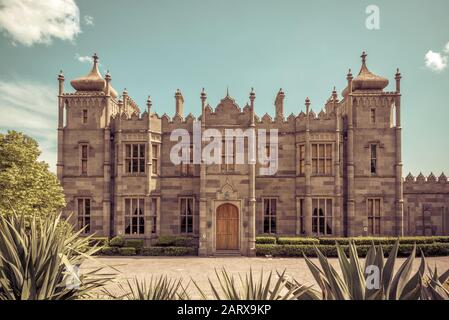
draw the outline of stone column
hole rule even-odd
[[[256,243],[256,203],[255,184],[256,168],[255,153],[253,153],[255,159],[248,159],[249,173],[249,181],[248,216],[248,249],[247,256],[255,256],[256,254],[255,241]],[[256,145],[255,122],[254,101],[256,97],[254,90],[252,88],[249,96],[250,100],[250,122],[249,126],[254,135],[253,143],[252,147],[254,151]],[[249,143],[247,147],[251,147]]]
[[[124,235],[124,227],[123,223],[124,211],[122,195],[123,191],[122,177],[123,173],[123,154],[122,135],[122,131],[121,118],[124,112],[123,100],[118,101],[119,112],[117,116],[116,143],[116,157],[117,161],[116,166],[117,170],[116,175],[116,181],[115,188],[116,192],[115,197],[115,203],[114,222],[115,226],[114,235]]]
[[[111,176],[110,163],[111,156],[110,155],[111,134],[110,129],[110,85],[111,77],[108,71],[105,77],[106,83],[106,97],[105,101],[106,103],[105,118],[104,141],[104,147],[103,178],[103,236],[111,236],[110,231],[111,210],[110,191]]]
[[[340,132],[341,134],[340,125],[340,112],[337,97],[337,93],[335,87],[332,94],[333,100],[333,106],[335,114],[335,134],[334,157],[335,160],[334,165],[334,184],[335,202],[333,205],[333,215],[336,219],[338,217],[338,222],[337,224],[333,218],[333,231],[334,235],[338,236],[342,236],[342,230],[343,220],[341,208],[341,199],[342,193],[341,188],[340,163]]]
[[[353,108],[352,83],[353,77],[350,69],[347,76],[348,84],[348,126],[348,149],[347,164],[348,188],[347,211],[348,220],[347,226],[348,230],[346,232],[348,236],[354,236],[357,232],[355,229],[355,207],[354,184],[354,138],[353,115]]]
[[[396,179],[395,183],[396,195],[396,220],[397,236],[403,236],[404,232],[403,197],[403,191],[402,168],[402,158],[401,141],[402,137],[401,118],[401,97],[400,88],[401,74],[397,68],[397,72],[395,77],[396,83],[395,109],[396,113],[395,135],[396,145],[396,163],[395,167],[396,171]]]
[[[151,121],[151,108],[152,104],[151,97],[148,95],[147,104],[147,146],[148,150],[147,155],[146,172],[147,182],[146,190],[147,198],[147,204],[146,206],[148,209],[146,216],[149,216],[153,213],[151,212],[152,206],[151,190],[152,178],[152,144]],[[146,232],[151,238],[151,232],[153,225],[153,219],[150,219],[149,228],[148,232]],[[156,224],[160,223],[159,222],[159,217],[156,218]],[[159,231],[156,225],[156,235]],[[157,208],[157,212],[160,210]]]
[[[310,131],[310,99],[306,98],[305,102],[306,108],[306,131],[305,136],[306,140],[305,149],[305,204],[304,229],[307,236],[312,236],[312,210],[311,183],[311,176],[312,172],[311,161],[311,154]]]
[[[63,158],[64,138],[64,114],[66,111],[64,107],[65,103],[63,95],[64,95],[64,76],[62,70],[58,76],[59,87],[58,100],[58,117],[57,140],[58,147],[57,156],[57,177],[60,183],[62,184],[64,164]]]
[[[203,159],[202,152],[205,144],[202,138],[205,130],[206,114],[205,112],[207,95],[206,94],[204,88],[203,89],[200,96],[202,106],[201,125],[201,153],[200,157],[201,161],[200,166],[200,188],[199,211],[199,249],[198,254],[201,256],[206,256],[208,253],[207,222],[208,219],[207,214],[207,207],[206,184],[207,174],[206,170],[206,166],[205,159]]]

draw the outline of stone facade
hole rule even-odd
[[[284,91],[280,90],[275,99],[275,117],[255,115],[255,91],[250,92],[249,101],[242,109],[228,93],[215,108],[208,104],[205,91],[201,92],[201,132],[211,128],[222,132],[226,129],[278,129],[278,171],[273,175],[259,175],[260,164],[188,164],[174,165],[170,158],[170,152],[176,143],[169,138],[173,130],[183,128],[192,135],[196,118],[191,114],[184,116],[183,97],[179,89],[175,94],[175,115],[171,118],[167,115],[160,116],[151,110],[152,104],[149,97],[146,111],[142,112],[125,90],[120,100],[111,85],[110,74],[102,77],[97,69],[98,59],[94,54],[94,67],[88,75],[71,81],[75,93],[64,93],[64,75],[59,76],[59,108],[57,173],[65,191],[67,203],[66,213],[73,212],[73,222],[80,226],[88,226],[87,232],[103,236],[121,235],[131,238],[141,238],[150,243],[160,235],[175,234],[190,234],[198,239],[200,255],[209,255],[223,252],[217,242],[220,218],[217,214],[221,205],[232,205],[238,213],[229,236],[236,237],[238,245],[231,251],[245,255],[255,255],[255,235],[267,233],[302,236],[352,236],[449,235],[449,185],[444,175],[436,179],[433,175],[426,179],[421,174],[416,180],[410,174],[404,181],[402,173],[401,144],[401,113],[400,72],[395,75],[396,88],[395,92],[385,92],[388,80],[370,73],[366,65],[366,54],[362,54],[362,65],[359,75],[354,79],[350,70],[347,76],[348,86],[344,89],[340,100],[335,89],[322,110],[317,114],[312,110],[310,100],[306,99],[305,112],[285,117],[283,109]]]

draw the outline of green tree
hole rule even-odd
[[[0,134],[0,213],[5,213],[13,211],[19,212],[27,216],[40,216],[45,217],[46,215],[56,213],[65,206],[65,201],[62,187],[60,185],[55,174],[49,171],[48,164],[38,160],[40,152],[37,142],[32,138],[22,133],[9,130],[7,134]]]

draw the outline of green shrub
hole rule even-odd
[[[117,236],[113,238],[109,241],[109,246],[114,247],[123,247],[125,245],[125,241],[123,237],[121,236]]]
[[[136,249],[133,247],[119,247],[118,250],[118,254],[124,256],[131,256],[136,255]]]
[[[399,239],[396,237],[361,237],[347,238],[331,237],[329,238],[319,238],[320,244],[327,245],[333,245],[337,243],[341,245],[348,245],[351,240],[357,245],[371,245],[372,241],[376,245],[393,245]],[[449,242],[449,237],[400,237],[399,240],[400,244],[421,244],[444,243]]]
[[[194,239],[191,237],[182,236],[166,235],[160,235],[155,245],[156,246],[167,247],[171,246],[180,247],[190,247],[195,245],[194,243]]]
[[[118,253],[118,247],[112,247],[106,246],[101,248],[100,253],[101,255],[105,255],[110,256],[119,254]]]
[[[140,239],[126,239],[125,242],[124,246],[127,247],[132,247],[138,250],[144,247],[144,240]]]
[[[316,257],[316,252],[315,247],[317,247],[326,257],[337,257],[338,254],[336,245],[285,245],[261,244],[256,244],[256,254],[259,256],[264,256],[269,255],[275,257],[302,257],[304,253],[307,257]],[[449,243],[433,243],[429,244],[421,244],[417,245],[418,252],[423,252],[425,256],[449,256]],[[413,244],[400,244],[398,251],[398,256],[409,256],[413,250]],[[357,248],[357,252],[359,256],[365,256],[370,248],[370,245],[359,245]],[[394,245],[382,245],[383,252],[389,252]],[[349,245],[340,245],[346,254],[349,254]]]
[[[256,244],[276,244],[276,237],[272,236],[260,236],[256,237]]]
[[[319,245],[320,242],[319,239],[314,238],[296,237],[279,237],[277,240],[277,244],[284,245]]]
[[[154,247],[141,248],[140,254],[146,256],[179,256],[196,255],[197,253],[196,248],[190,247],[163,247],[154,246]]]

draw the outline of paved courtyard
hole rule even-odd
[[[186,285],[192,277],[200,287],[206,292],[210,292],[209,289],[208,277],[215,281],[215,269],[225,268],[231,273],[235,275],[242,274],[248,272],[250,268],[254,271],[254,274],[260,276],[260,271],[274,272],[286,270],[286,274],[305,284],[315,284],[313,278],[303,258],[267,258],[229,257],[120,257],[96,257],[96,262],[88,261],[83,264],[81,270],[94,267],[98,267],[98,263],[105,265],[112,265],[120,271],[117,275],[115,282],[122,282],[135,277],[141,279],[145,278],[149,279],[153,275],[166,275],[173,278],[182,278]],[[429,266],[434,267],[436,264],[440,274],[449,268],[449,257],[437,257],[433,258],[426,258]],[[197,291],[192,284],[189,288],[193,297],[199,298]],[[333,266],[338,267],[338,259],[330,259]],[[399,258],[396,264],[396,270],[404,260]],[[415,271],[419,266],[419,262],[417,259],[414,264]],[[115,285],[111,285],[110,289],[114,290]],[[319,261],[312,259],[317,265]]]

